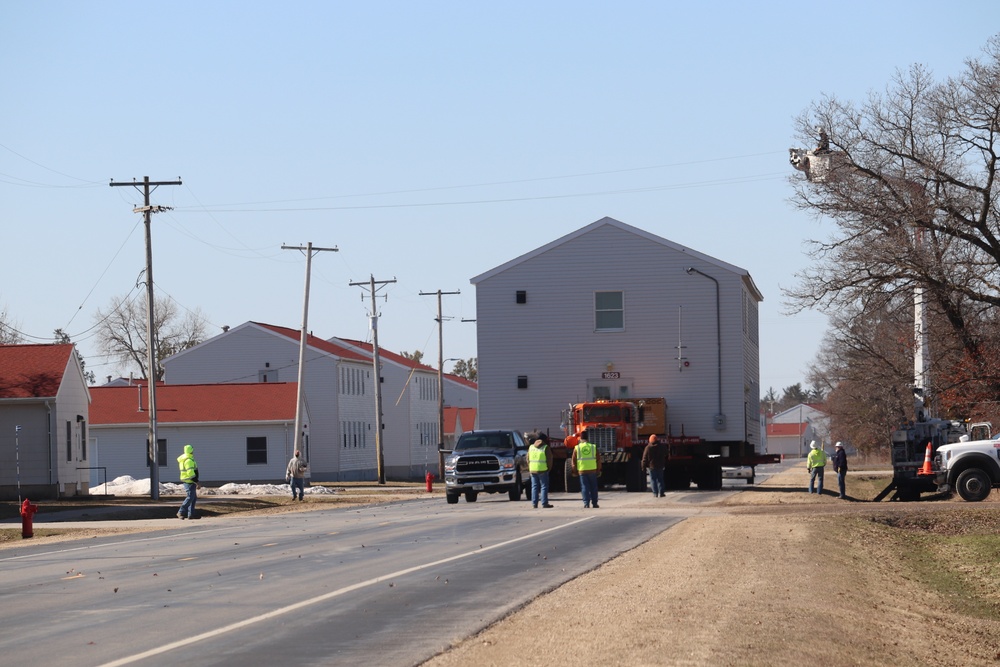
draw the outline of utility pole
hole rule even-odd
[[[339,251],[337,247],[329,248],[313,247],[310,241],[305,247],[281,245],[282,250],[295,250],[304,251],[306,259],[305,281],[302,324],[300,336],[300,344],[297,381],[297,400],[295,420],[295,432],[293,446],[293,451],[305,451],[305,461],[309,462],[309,453],[302,448],[303,433],[303,401],[304,395],[303,391],[305,372],[305,360],[307,344],[308,326],[308,313],[311,267],[311,260],[314,254],[323,251]]]
[[[378,314],[376,306],[376,294],[378,289],[387,284],[395,283],[396,279],[376,281],[371,274],[368,283],[362,282],[350,282],[349,286],[359,286],[368,289],[371,297],[371,306],[370,325],[373,335],[373,356],[375,391],[376,430],[375,436],[376,440],[376,450],[378,481],[381,485],[385,485],[384,456],[382,437],[382,395],[380,365],[380,357],[378,339]]]
[[[439,333],[438,396],[438,448],[439,480],[444,480],[444,457],[443,453],[444,443],[444,392],[443,369],[444,360],[443,353],[443,327],[442,304],[442,295],[458,295],[461,291],[445,292],[439,289],[435,292],[419,292],[419,295],[424,296],[437,295],[437,320],[439,327]]]
[[[147,311],[147,347],[149,414],[148,448],[151,463],[150,476],[150,495],[152,500],[159,500],[159,485],[156,400],[155,393],[157,371],[156,346],[154,338],[154,288],[152,266],[151,233],[151,214],[171,210],[171,207],[150,205],[150,193],[160,185],[182,185],[180,178],[175,181],[150,181],[147,175],[141,184],[144,195],[144,205],[133,209],[134,213],[144,213],[146,264]],[[139,190],[141,185],[137,182],[127,183],[117,183],[112,180],[109,184],[111,187],[122,186],[131,186]]]

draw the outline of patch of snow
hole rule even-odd
[[[272,496],[291,495],[290,484],[242,484],[228,483],[216,488],[204,486],[198,490],[198,496],[225,495]],[[92,495],[136,496],[149,496],[151,491],[150,478],[136,479],[126,475],[92,488],[88,491]],[[182,496],[186,493],[181,483],[159,483],[160,495],[173,495]],[[305,495],[332,495],[336,493],[333,489],[322,486],[306,486]]]

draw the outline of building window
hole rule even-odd
[[[526,304],[527,300],[526,291],[524,290],[517,290],[515,300],[517,304]]]
[[[66,421],[66,461],[71,463],[72,459],[72,421]]]
[[[613,292],[595,292],[595,331],[624,331],[624,293],[620,291]]]
[[[167,443],[166,439],[161,439],[157,438],[157,461],[158,467],[166,467],[167,463]],[[146,446],[146,467],[150,469],[152,464],[151,453],[149,447],[149,439],[145,440]]]
[[[246,459],[247,465],[260,465],[267,464],[267,437],[246,437]]]
[[[528,376],[517,376],[517,389],[527,389],[528,385]]]
[[[87,441],[87,421],[81,421],[81,460],[86,461],[87,457],[87,449],[86,445]]]

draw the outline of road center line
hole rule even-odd
[[[278,617],[387,580],[397,578],[415,572],[459,560],[526,540],[531,539],[593,519],[593,515],[567,523],[485,547],[481,547],[467,552],[408,568],[353,584],[325,594],[290,605],[213,630],[147,650],[143,652],[106,663],[99,667],[117,667],[162,654],[172,650],[241,629],[260,622]]]

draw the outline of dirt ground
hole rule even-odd
[[[974,591],[979,606],[949,598],[959,593],[937,592],[902,560],[896,526],[927,525],[921,515],[944,513],[961,528],[964,513],[986,514],[987,530],[996,533],[996,491],[988,503],[885,503],[853,502],[805,493],[806,472],[799,467],[773,478],[753,492],[731,496],[724,505],[685,520],[649,542],[540,597],[498,623],[426,663],[423,667],[505,667],[513,662],[524,665],[668,665],[689,666],[748,665],[997,665],[1000,661],[1000,594],[993,583],[995,571],[983,576],[987,590]]]

